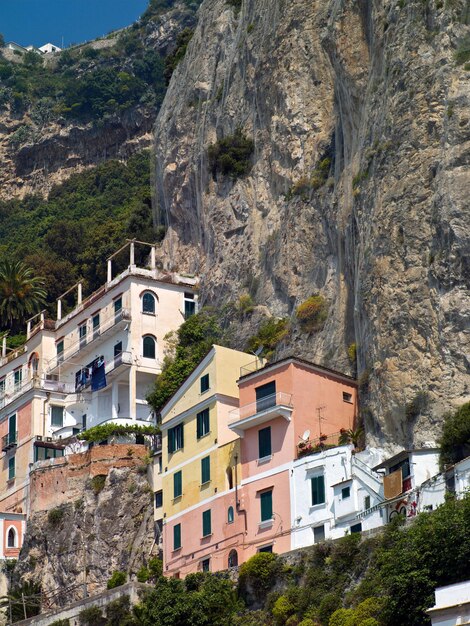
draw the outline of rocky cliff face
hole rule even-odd
[[[98,460],[85,473],[82,466],[76,466],[70,473],[62,486],[60,478],[60,467],[53,470],[45,470],[32,487],[39,491],[34,499],[36,509],[29,518],[23,546],[14,574],[14,579],[22,582],[33,581],[40,584],[44,594],[43,609],[67,605],[84,597],[86,571],[86,590],[89,595],[102,592],[114,571],[125,571],[128,575],[135,574],[149,557],[157,555],[154,539],[153,498],[145,473],[138,471],[139,458],[117,458],[107,459],[106,466]],[[51,509],[48,505],[57,497],[63,503]],[[40,511],[38,507],[39,500],[44,497],[48,500]],[[42,481],[46,488],[39,489]]]
[[[258,304],[267,306],[274,316],[293,316],[296,306],[313,293],[321,293],[329,302],[328,319],[322,331],[307,335],[295,325],[280,353],[295,351],[309,359],[348,371],[347,346],[357,343],[357,368],[363,392],[363,417],[372,442],[417,446],[438,436],[442,412],[469,399],[470,244],[468,202],[470,131],[468,72],[454,61],[455,50],[468,32],[465,2],[433,0],[243,0],[239,14],[226,0],[205,0],[200,9],[199,24],[184,61],[174,75],[156,126],[158,209],[164,212],[169,228],[165,244],[167,259],[184,259],[188,270],[203,273],[202,298],[217,304],[235,301],[242,292],[250,291]],[[207,161],[207,146],[240,128],[256,142],[251,173],[234,183],[224,178],[211,179]]]
[[[119,114],[112,115],[98,122],[80,123],[63,118],[39,120],[31,110],[19,114],[12,111],[10,106],[2,106],[0,113],[0,158],[2,165],[0,172],[0,199],[8,199],[13,196],[22,198],[29,193],[47,195],[53,185],[64,181],[72,174],[112,158],[126,160],[131,154],[150,147],[152,143],[152,131],[158,111],[152,105],[140,104]],[[174,49],[177,36],[183,29],[194,27],[196,19],[194,10],[188,8],[184,3],[177,0],[168,11],[157,17],[147,20],[144,26],[143,40],[147,50],[153,50],[164,56]],[[112,49],[120,39],[116,36],[93,42],[76,49],[86,58],[90,50]],[[31,136],[19,144],[11,141],[15,133],[25,127],[29,127]],[[132,58],[131,53],[119,60],[124,72]],[[59,60],[60,55],[44,59],[48,66],[55,66]],[[9,55],[7,50],[4,56],[17,63],[19,58]],[[101,61],[98,55],[96,65],[105,65],[107,60]],[[79,81],[83,68],[75,70]]]

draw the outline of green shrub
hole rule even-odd
[[[133,424],[123,425],[109,423],[93,427],[79,434],[78,438],[89,443],[99,443],[107,440],[113,437],[128,437],[133,435],[146,437],[154,437],[160,433],[160,430],[154,426],[141,426]],[[132,456],[134,454],[134,450],[130,447],[128,450],[128,456]]]
[[[69,619],[60,619],[51,623],[50,626],[70,626],[70,622]]]
[[[317,626],[313,619],[309,618],[306,618],[299,622],[298,626]]]
[[[260,599],[273,587],[280,572],[281,563],[275,554],[263,552],[259,552],[253,556],[240,567],[239,574],[239,588],[242,595],[246,597],[252,590],[256,598]]]
[[[106,475],[95,475],[91,480],[91,486],[93,490],[95,495],[98,495],[103,489],[105,485],[106,479]]]
[[[107,585],[107,589],[113,589],[117,587],[121,586],[125,584],[127,580],[127,576],[125,572],[121,571],[114,571],[110,579],[108,580]]]
[[[447,464],[455,463],[470,455],[470,401],[460,407],[455,413],[446,415],[440,440],[440,462],[442,468]]]
[[[52,526],[58,526],[61,522],[63,519],[65,515],[65,509],[61,507],[57,507],[55,508],[50,510],[48,514],[48,523]]]
[[[318,608],[318,617],[321,623],[328,626],[330,617],[341,605],[341,599],[336,592],[331,592],[324,595],[322,599]]]
[[[454,54],[454,58],[457,64],[457,65],[461,65],[470,61],[470,35],[467,35],[460,40],[457,48]]]
[[[328,304],[325,298],[316,293],[296,308],[296,316],[302,329],[307,332],[315,332],[321,330],[328,315]]]
[[[129,596],[123,596],[109,603],[106,608],[106,626],[132,626],[136,623],[132,615],[131,610],[130,600]]]
[[[286,596],[281,595],[275,602],[272,610],[272,614],[276,622],[279,626],[283,626],[288,618],[295,612],[295,607],[289,600]]]
[[[106,620],[103,616],[101,609],[97,606],[92,606],[82,610],[79,614],[79,622],[81,626],[104,626]]]
[[[176,50],[165,58],[165,69],[164,74],[167,86],[169,83],[172,75],[176,67],[184,57],[189,43],[193,36],[194,32],[191,28],[186,28],[178,34],[176,42]]]
[[[289,321],[284,318],[279,319],[271,317],[260,324],[257,334],[251,337],[248,341],[247,347],[250,351],[254,352],[263,346],[262,356],[266,358],[270,358],[274,352],[275,348],[282,340],[286,338],[289,332]]]
[[[421,412],[427,408],[429,404],[429,396],[428,392],[424,391],[419,391],[410,402],[406,404],[405,409],[405,415],[408,420],[412,420],[419,416]]]
[[[354,612],[353,609],[348,609],[340,608],[335,611],[331,616],[329,620],[328,626],[352,626],[351,622],[354,616]]]
[[[240,315],[244,316],[249,314],[253,312],[255,306],[252,297],[248,294],[240,294],[238,302],[237,309]]]
[[[230,177],[233,181],[248,174],[251,168],[251,157],[254,150],[254,142],[243,134],[240,128],[233,135],[229,135],[210,145],[208,149],[208,154],[209,164],[214,180],[218,174]]]
[[[356,364],[357,354],[357,347],[356,343],[351,343],[348,348],[348,357],[351,364],[354,365]]]

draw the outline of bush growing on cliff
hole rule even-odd
[[[297,307],[296,312],[296,316],[302,329],[307,332],[315,332],[321,330],[328,315],[328,304],[325,298],[319,294],[315,294]]]
[[[470,402],[464,404],[453,414],[448,414],[445,419],[442,433],[440,441],[440,462],[442,468],[447,464],[455,463],[470,455]]]
[[[51,509],[48,513],[48,523],[52,526],[58,526],[61,522],[63,519],[65,515],[65,509],[62,507],[58,507]]]
[[[279,319],[272,317],[261,323],[257,333],[248,340],[247,346],[250,351],[255,352],[263,346],[263,350],[261,356],[269,359],[273,354],[275,349],[280,342],[287,337],[290,328],[288,319],[283,318]]]
[[[127,580],[127,576],[125,572],[121,571],[114,571],[110,579],[108,580],[107,585],[107,589],[113,589],[117,587],[121,586],[125,584]]]
[[[102,491],[105,485],[106,479],[106,475],[95,475],[91,480],[91,484],[94,494],[97,495]]]
[[[185,56],[188,45],[194,34],[194,29],[186,28],[178,34],[176,41],[176,50],[165,58],[165,69],[164,74],[167,86],[169,84],[172,74],[177,66]]]
[[[210,145],[208,151],[209,164],[214,180],[218,174],[230,177],[233,181],[248,174],[251,168],[251,157],[254,150],[254,142],[245,136],[239,128],[233,135],[229,135]]]
[[[242,598],[249,600],[252,594],[259,600],[263,598],[273,587],[281,573],[282,567],[280,560],[275,554],[263,552],[259,552],[253,556],[240,567],[239,576],[239,592]]]
[[[148,426],[143,426],[132,424],[124,425],[109,423],[93,427],[77,435],[77,438],[88,443],[100,443],[114,437],[129,437],[131,436],[155,438],[160,432],[159,428],[150,425]]]
[[[92,606],[84,609],[79,613],[79,622],[81,626],[105,626],[106,621],[102,613],[101,609],[97,606]]]

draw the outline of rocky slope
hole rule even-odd
[[[468,199],[470,136],[468,72],[453,57],[469,31],[463,0],[243,0],[240,12],[225,0],[205,0],[200,9],[199,23],[184,60],[174,74],[156,125],[156,186],[159,204],[169,226],[165,247],[168,263],[184,260],[187,270],[203,273],[202,297],[218,305],[235,300],[247,290],[276,316],[294,316],[296,306],[313,293],[323,294],[330,306],[324,330],[310,335],[300,332],[296,323],[279,354],[293,351],[328,366],[348,371],[347,347],[357,343],[357,368],[363,395],[363,416],[372,442],[418,446],[437,437],[443,412],[469,399],[470,244]],[[235,182],[209,174],[207,146],[239,128],[256,142],[251,173]]]
[[[0,199],[23,197],[30,192],[46,195],[54,184],[64,181],[72,174],[112,158],[127,159],[131,154],[149,147],[152,142],[152,130],[158,110],[152,104],[140,103],[129,109],[96,122],[73,121],[62,116],[49,116],[45,119],[39,119],[34,107],[29,106],[24,112],[16,112],[0,98],[0,158],[2,165],[0,172]],[[147,18],[144,23],[137,24],[142,32],[142,41],[146,50],[156,51],[163,57],[174,50],[177,35],[185,28],[193,28],[196,21],[195,8],[189,8],[185,2],[176,0],[174,5],[160,15]],[[112,51],[117,47],[112,63],[119,62],[123,72],[129,71],[135,53],[125,54],[119,47],[119,33],[114,36],[74,48],[72,52],[84,58],[73,69],[79,82],[83,72],[95,67],[105,67],[111,61],[100,57],[100,50]],[[12,137],[26,127],[29,128],[31,136],[21,143],[12,141]],[[52,70],[60,60],[58,55],[44,59]],[[4,90],[0,83],[0,97]]]

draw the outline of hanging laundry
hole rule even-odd
[[[91,378],[91,387],[92,391],[97,391],[106,387],[107,383],[106,384],[105,362],[103,357],[100,357],[94,361],[92,369]]]

